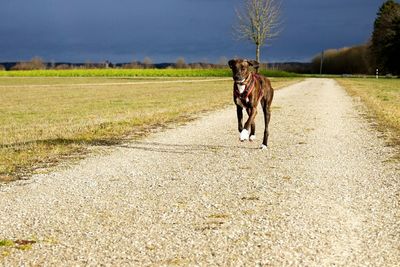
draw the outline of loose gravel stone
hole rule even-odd
[[[399,266],[400,258],[399,163],[390,159],[394,152],[359,113],[359,103],[353,101],[335,81],[328,79],[310,79],[277,92],[273,103],[269,146],[268,150],[259,150],[263,129],[262,111],[257,118],[257,141],[240,143],[236,129],[235,106],[209,114],[190,124],[156,134],[141,141],[129,143],[112,148],[109,154],[88,157],[76,165],[47,174],[36,175],[27,180],[0,186],[0,239],[37,241],[24,249],[0,246],[0,266],[140,266],[159,265],[282,266]]]

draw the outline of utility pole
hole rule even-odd
[[[324,57],[324,51],[321,52],[320,68],[320,74],[322,74],[323,63]]]

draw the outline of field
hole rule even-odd
[[[70,70],[40,70],[18,71],[0,71],[0,76],[11,77],[231,77],[231,69],[72,69]],[[299,75],[282,71],[261,70],[261,73],[270,77],[293,77]]]
[[[75,158],[86,153],[89,146],[115,144],[127,139],[141,138],[154,129],[165,127],[173,123],[187,122],[204,112],[217,109],[232,104],[232,81],[228,78],[129,78],[87,77],[0,77],[0,156],[0,180],[12,180],[43,167],[55,164],[67,158]],[[278,88],[299,81],[299,78],[272,78],[273,87]]]
[[[376,79],[372,78],[364,79],[338,79],[337,80],[352,96],[359,97],[366,105],[370,111],[372,116],[376,118],[381,129],[393,133],[391,134],[392,140],[396,143],[400,143],[400,79]]]

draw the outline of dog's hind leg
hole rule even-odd
[[[264,115],[264,119],[265,125],[264,135],[263,142],[260,147],[262,149],[266,149],[268,144],[269,130],[269,124],[271,116],[271,112],[270,107],[267,102],[266,100],[262,100],[261,102]]]
[[[249,140],[252,141],[254,141],[256,137],[255,134],[255,130],[256,128],[254,120],[252,124],[251,123],[251,128]]]

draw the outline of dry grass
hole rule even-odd
[[[133,84],[144,80],[160,82],[157,78],[146,79],[136,78],[5,78],[0,78],[0,155],[0,181],[5,181],[17,178],[36,169],[53,165],[68,158],[75,157],[86,153],[88,146],[114,144],[123,140],[143,137],[152,129],[166,126],[172,123],[186,122],[194,118],[203,112],[217,109],[232,103],[232,82],[228,80],[224,81],[188,82],[182,83],[173,78],[164,78],[170,83],[143,83]],[[272,78],[274,87],[278,88],[296,82],[299,78]],[[192,80],[197,78],[178,78]]]
[[[400,144],[400,79],[379,79],[367,78],[361,79],[337,79],[338,82],[348,91],[350,95],[359,97],[366,105],[371,112],[371,115],[377,119],[380,129],[388,133],[391,139],[392,143]]]

